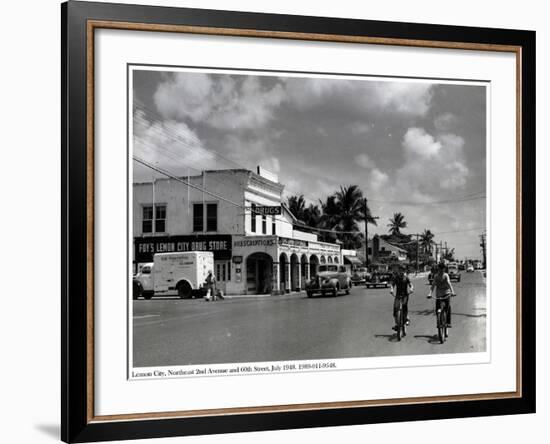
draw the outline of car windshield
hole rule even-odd
[[[141,271],[142,274],[150,274],[151,272],[151,267],[149,266],[144,266]]]
[[[335,265],[322,265],[321,267],[320,265],[318,271],[321,272],[337,272],[337,266]]]

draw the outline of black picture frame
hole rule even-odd
[[[237,12],[70,1],[61,5],[62,39],[62,80],[62,162],[61,166],[62,198],[62,316],[61,435],[64,442],[84,442],[300,428],[499,415],[522,414],[535,412],[535,133],[535,32],[527,31],[450,26]],[[88,43],[90,20],[100,21],[216,28],[339,37],[366,37],[388,41],[437,42],[443,47],[451,47],[454,43],[515,46],[522,57],[518,72],[521,78],[519,126],[521,181],[517,195],[521,216],[521,230],[518,234],[521,256],[517,258],[520,277],[517,290],[522,294],[519,323],[520,376],[521,392],[518,396],[475,400],[378,405],[270,412],[260,412],[190,417],[105,421],[96,421],[90,413],[90,377],[93,367],[88,359],[90,340],[93,335],[93,321],[90,317],[90,249],[90,190],[90,160],[87,148],[90,143],[88,95],[87,82],[90,75]]]

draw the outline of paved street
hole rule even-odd
[[[457,297],[452,299],[452,327],[448,341],[442,345],[437,340],[432,300],[425,299],[428,292],[427,277],[411,278],[416,289],[409,302],[409,311],[412,323],[404,340],[396,342],[393,330],[392,306],[393,301],[388,289],[366,289],[362,286],[354,288],[349,296],[307,298],[304,293],[279,296],[235,298],[214,302],[199,300],[183,300],[172,298],[134,301],[134,367],[317,359],[471,352],[485,351],[486,345],[486,309],[485,280],[480,270],[473,273],[462,272],[462,282],[453,284]]]

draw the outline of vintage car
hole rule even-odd
[[[461,275],[457,265],[455,264],[450,264],[447,268],[449,277],[451,281],[454,280],[458,282],[460,282],[461,278]]]
[[[353,285],[357,285],[366,283],[366,281],[370,279],[371,275],[371,274],[366,267],[358,267],[352,272],[351,279]]]
[[[331,294],[335,297],[340,290],[345,290],[346,294],[349,294],[352,284],[351,278],[345,266],[334,264],[318,265],[316,276],[306,282],[306,292],[308,297],[311,297],[315,294]]]
[[[472,272],[476,271],[474,269],[474,266],[471,264],[470,263],[467,267],[466,271],[469,273]]]
[[[388,288],[391,284],[393,276],[392,272],[387,264],[374,264],[370,266],[371,274],[369,278],[366,282],[366,288],[377,288],[379,287],[384,288]]]

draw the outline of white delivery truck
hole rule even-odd
[[[214,258],[212,252],[195,251],[187,252],[158,253],[154,255],[153,262],[143,265],[140,271],[133,279],[133,298],[137,299],[140,295],[149,300],[152,296],[160,296],[177,295],[181,298],[202,297],[206,292],[204,285],[209,271],[214,271]]]

